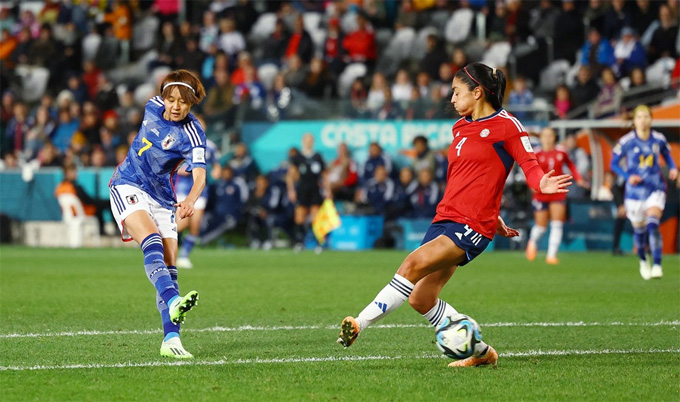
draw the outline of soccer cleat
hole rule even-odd
[[[650,274],[650,278],[662,278],[663,274],[662,268],[661,265],[657,264],[654,264],[651,269]]]
[[[199,294],[195,291],[190,291],[183,297],[177,297],[173,303],[169,307],[169,313],[171,321],[176,324],[180,324],[184,322],[185,317],[186,313],[194,307],[197,303],[199,299]]]
[[[472,356],[468,358],[462,360],[454,361],[447,366],[451,367],[471,367],[490,366],[496,368],[498,360],[498,355],[493,347],[489,346],[487,351],[484,356]]]
[[[546,257],[546,263],[550,265],[555,265],[559,264],[559,262],[558,258],[554,257]]]
[[[537,247],[536,243],[530,240],[529,240],[527,244],[527,245],[525,253],[527,260],[532,261],[536,258],[537,251]]]
[[[360,329],[358,324],[354,318],[349,316],[344,318],[341,324],[341,330],[340,335],[337,342],[347,348],[353,344],[359,335]]]
[[[177,267],[180,268],[189,269],[193,268],[193,265],[189,258],[185,257],[179,257],[177,261]]]
[[[641,276],[644,280],[648,280],[651,278],[652,270],[647,261],[644,261],[640,260],[640,264],[639,271]]]
[[[175,337],[163,342],[160,349],[160,355],[164,357],[169,357],[179,359],[189,359],[194,358],[192,354],[184,349],[179,337]]]

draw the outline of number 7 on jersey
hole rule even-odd
[[[142,142],[146,145],[141,148],[138,152],[138,156],[141,156],[143,152],[149,149],[152,145],[152,143],[144,137],[143,139],[142,137]]]

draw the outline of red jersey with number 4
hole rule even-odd
[[[544,172],[548,172],[554,169],[555,171],[554,175],[561,175],[565,174],[564,169],[565,164],[568,168],[575,181],[579,181],[581,178],[575,166],[571,160],[565,148],[557,145],[553,150],[549,151],[539,150],[535,153],[540,166]],[[533,195],[533,199],[542,202],[546,202],[563,201],[567,199],[566,193],[549,194],[535,193]]]
[[[528,135],[519,121],[507,111],[501,109],[492,115],[475,121],[468,117],[457,120],[452,129],[453,141],[449,149],[448,160],[447,184],[443,198],[439,204],[433,222],[445,220],[450,220],[465,224],[484,236],[492,240],[496,229],[503,189],[512,166],[516,162],[526,171],[525,163],[536,160]]]

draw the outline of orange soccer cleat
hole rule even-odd
[[[352,345],[355,341],[359,334],[360,330],[359,325],[353,317],[349,316],[344,318],[341,324],[341,330],[340,335],[337,341],[346,348]]]
[[[537,247],[536,243],[530,240],[527,244],[526,251],[525,250],[526,257],[529,261],[533,261],[536,257],[537,251]]]
[[[487,352],[482,356],[472,356],[468,358],[462,360],[454,361],[447,366],[451,367],[471,367],[490,366],[496,369],[498,360],[498,355],[493,347],[489,346]]]
[[[557,257],[546,257],[546,263],[550,265],[555,265],[559,264],[559,261]]]

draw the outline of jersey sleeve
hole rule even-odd
[[[623,177],[627,181],[630,175],[621,166],[621,160],[624,155],[624,145],[620,141],[614,148],[612,158],[610,165],[611,170],[618,176]]]
[[[162,97],[160,96],[154,96],[148,100],[145,106],[145,110],[156,111],[159,107],[164,107],[164,103]]]
[[[185,133],[185,144],[183,148],[183,156],[187,164],[187,172],[191,171],[195,168],[201,168],[206,169],[206,137],[202,127],[197,120],[191,120],[190,122],[185,124],[182,129]]]
[[[663,135],[659,134],[660,152],[664,159],[669,169],[678,169],[673,158],[672,158],[670,145],[666,139]]]
[[[515,124],[506,124],[506,130],[507,130],[505,139],[503,143],[503,147],[518,164],[525,174],[528,186],[540,193],[540,181],[544,173],[539,165],[528,134],[521,125]]]

